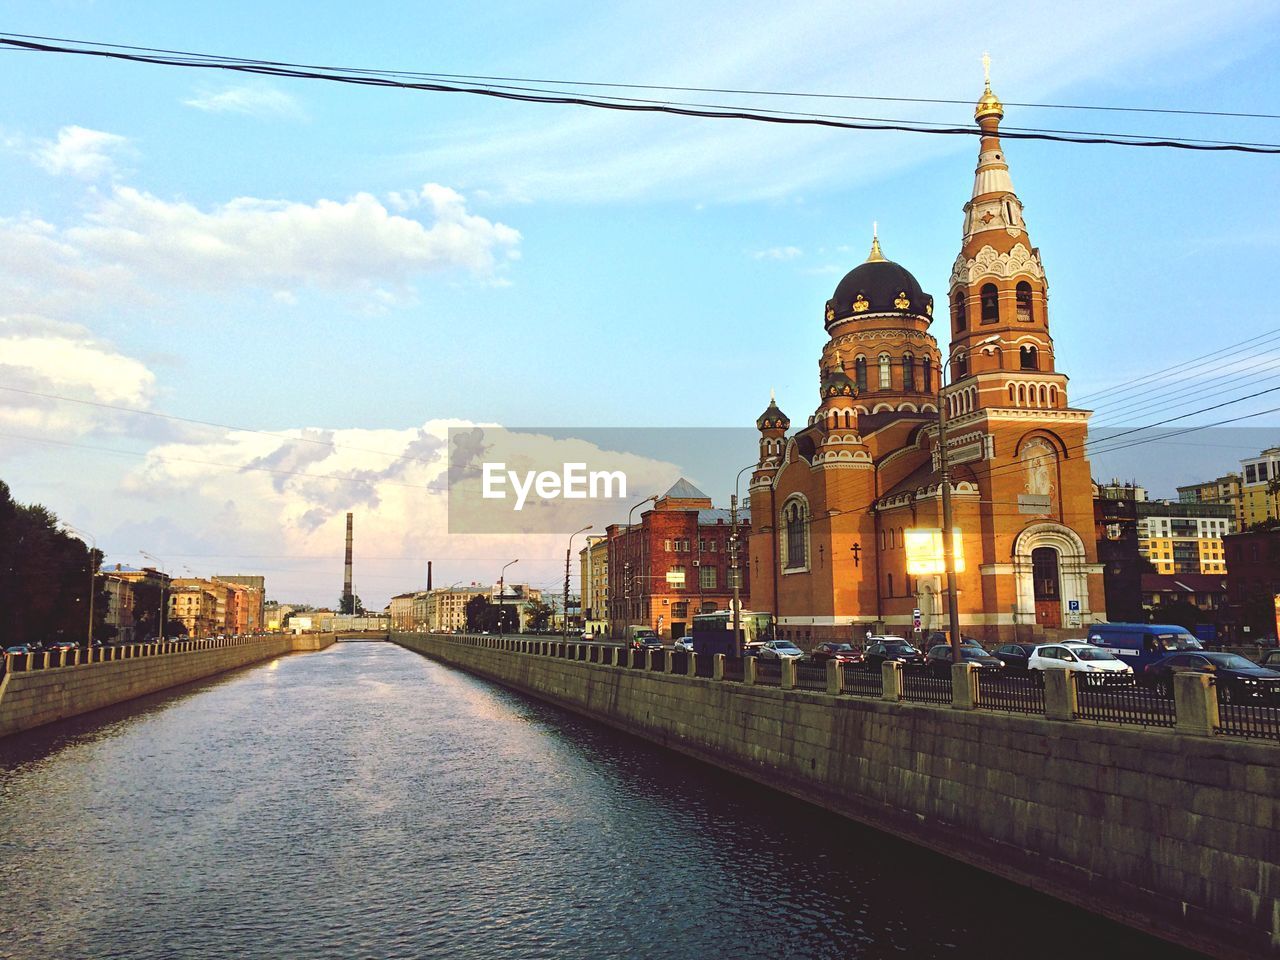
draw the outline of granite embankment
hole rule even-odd
[[[708,762],[1006,878],[1179,943],[1222,957],[1280,956],[1280,746],[1270,743],[1111,724],[1019,715],[758,685],[615,665],[613,649],[583,652],[577,645],[509,638],[396,634],[391,639],[410,649]]]

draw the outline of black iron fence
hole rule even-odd
[[[695,666],[695,676],[703,678],[712,678],[714,675],[714,658],[711,654],[696,655]]]
[[[843,689],[844,693],[858,696],[879,697],[883,696],[883,675],[881,669],[868,670],[859,664],[846,664],[840,664],[843,675]]]
[[[827,672],[825,663],[800,662],[796,663],[796,688],[803,689],[821,691],[825,692],[827,684]]]
[[[1218,714],[1220,734],[1263,739],[1280,740],[1280,699],[1273,690],[1260,694],[1254,699],[1247,699],[1233,693],[1224,698],[1220,688]]]
[[[945,678],[921,671],[911,671],[902,672],[902,700],[916,702],[946,704],[952,704],[953,685],[950,677]]]
[[[1173,697],[1165,697],[1155,690],[1135,685],[1098,684],[1082,681],[1074,671],[1069,678],[1076,687],[1076,708],[1075,717],[1079,719],[1160,727],[1174,727],[1176,720]]]
[[[781,686],[781,662],[777,660],[766,660],[756,657],[756,684],[767,686]]]
[[[688,668],[688,653],[683,650],[676,650],[671,653],[672,661],[672,672],[679,674],[687,674]]]
[[[1043,679],[1038,673],[991,675],[980,673],[977,679],[977,707],[985,709],[1043,715],[1045,710]]]
[[[727,681],[741,682],[743,679],[744,659],[740,658],[736,658],[726,657],[724,661],[723,679]]]

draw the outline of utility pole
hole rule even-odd
[[[946,433],[947,427],[946,399],[943,389],[941,370],[939,379],[938,414],[939,439],[938,444],[943,520],[944,561],[948,607],[950,640],[952,648],[953,662],[962,663],[962,652],[955,566],[955,539]]]
[[[743,647],[740,632],[740,578],[738,574],[738,545],[739,537],[737,513],[738,496],[736,492],[731,495],[730,505],[731,523],[730,546],[730,575],[733,580],[733,598],[732,625],[735,648],[738,656],[742,656]]]

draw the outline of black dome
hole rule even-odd
[[[924,293],[915,277],[901,265],[887,260],[877,259],[867,261],[850,271],[839,283],[832,298],[827,303],[827,327],[836,321],[865,314],[890,313],[920,316],[932,319],[933,298]]]
[[[764,412],[757,420],[757,428],[761,430],[776,428],[787,429],[790,425],[790,421],[777,405],[776,400],[771,397],[770,403]]]

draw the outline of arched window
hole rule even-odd
[[[1020,348],[1020,368],[1023,370],[1038,370],[1038,351],[1036,347],[1031,345],[1025,345]]]
[[[961,290],[956,292],[953,296],[953,312],[955,328],[957,332],[961,332],[967,329],[966,302],[966,298],[965,291]]]
[[[797,498],[788,501],[783,510],[783,524],[785,532],[785,547],[784,570],[802,570],[808,568],[808,521],[807,504],[801,499]]]
[[[879,374],[879,389],[884,390],[891,389],[892,385],[891,380],[891,357],[886,353],[878,356]]]
[[[981,321],[986,324],[999,321],[998,292],[995,284],[985,284],[981,289],[980,295],[981,301]]]
[[[915,391],[916,387],[915,382],[915,375],[914,358],[912,354],[906,352],[902,359],[902,379],[904,391]]]
[[[968,361],[967,354],[961,353],[956,358],[954,362],[956,377],[958,379],[968,376]]]
[[[923,387],[924,392],[928,393],[932,393],[932,371],[931,362],[928,357],[922,357],[920,362],[922,375]]]
[[[1016,316],[1019,321],[1029,322],[1033,321],[1032,289],[1028,281],[1019,281],[1016,286]]]
[[[1008,390],[1009,394],[1009,400],[1011,404],[1016,403],[1016,392],[1014,384],[1009,384]]]
[[[867,388],[867,362],[865,356],[858,355],[855,360],[855,384],[860,394],[865,392]]]

